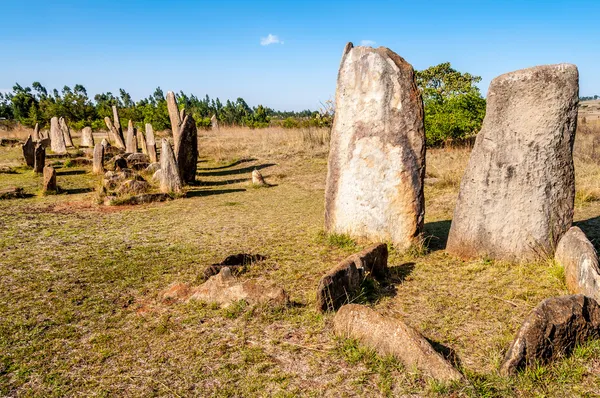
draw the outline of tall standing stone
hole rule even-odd
[[[136,130],[133,125],[133,122],[129,119],[128,126],[126,144],[126,152],[129,153],[137,153],[137,145]]]
[[[32,136],[32,140],[35,142],[40,141],[41,138],[40,133],[39,123],[36,123],[33,130]]]
[[[34,153],[35,157],[34,166],[34,172],[39,173],[43,173],[43,170],[45,166],[46,148],[43,143],[39,142],[35,145]]]
[[[94,147],[94,140],[91,127],[87,126],[83,128],[81,135],[81,146],[84,147]]]
[[[425,171],[425,148],[424,115],[422,99],[416,84],[413,67],[402,58],[387,48],[354,47],[349,42],[344,51],[338,76],[336,98],[337,107],[332,131],[325,199],[325,225],[329,232],[344,233],[373,240],[390,241],[403,250],[415,243],[422,233],[424,218],[424,206],[423,183]]]
[[[179,135],[179,131],[180,125],[182,121],[176,100],[175,95],[172,91],[168,91],[166,97],[167,105],[171,126],[175,148],[175,152],[177,152],[177,140]]]
[[[575,192],[572,151],[576,128],[579,84],[577,66],[569,64],[561,64],[535,67],[501,75],[491,82],[488,92],[486,116],[477,138],[461,185],[447,244],[447,251],[463,258],[486,257],[511,261],[530,260],[551,255],[556,243],[572,224]]]
[[[109,131],[109,139],[114,142],[116,147],[121,149],[125,149],[125,144],[122,136],[113,123],[109,117],[105,117],[104,121]]]
[[[57,190],[56,176],[56,172],[54,168],[50,166],[45,166],[43,169],[43,185],[42,192],[56,192]]]
[[[157,162],[156,144],[155,139],[154,132],[151,124],[147,123],[145,126],[146,134],[146,142],[148,154],[150,162],[150,163],[154,163]]]
[[[32,135],[29,135],[26,141],[22,146],[23,155],[26,163],[28,167],[34,167],[35,159],[35,144],[32,139]]]
[[[186,115],[180,127],[177,141],[174,146],[175,154],[181,178],[185,182],[191,182],[195,181],[198,155],[197,128],[194,118],[190,115]]]
[[[59,121],[57,117],[51,118],[50,135],[50,142],[51,150],[55,153],[59,154],[63,154],[67,153],[64,137],[61,129],[59,125]]]
[[[70,129],[64,117],[60,117],[59,120],[59,125],[61,130],[64,137],[65,145],[68,147],[74,147],[74,146],[70,132]]]
[[[162,139],[162,145],[160,163],[161,164],[160,175],[160,190],[164,193],[177,192],[181,192],[182,188],[182,181],[179,172],[177,162],[170,144],[167,139]]]
[[[138,130],[137,133],[138,146],[141,148],[142,153],[148,155],[148,150],[146,138],[144,133],[142,130]]]
[[[114,105],[112,106],[113,118],[113,123],[115,127],[119,132],[122,138],[122,129],[118,113],[118,109],[116,105]]]
[[[95,145],[93,153],[93,173],[96,174],[100,174],[104,173],[104,146],[100,143]]]
[[[213,131],[218,131],[219,129],[219,124],[216,115],[213,115],[211,118],[211,127]]]

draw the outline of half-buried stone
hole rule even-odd
[[[559,264],[564,267],[565,278],[567,287],[572,294],[583,294],[596,300],[600,300],[600,269],[597,254],[594,247],[583,232],[579,227],[571,227],[561,239],[558,244],[555,256],[555,261]]]

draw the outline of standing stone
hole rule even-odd
[[[105,117],[105,123],[107,127],[109,130],[109,135],[110,139],[114,142],[116,147],[121,149],[125,149],[125,145],[121,132],[115,127],[113,123],[110,119],[109,117]]]
[[[151,124],[147,123],[145,126],[146,134],[146,142],[148,153],[149,159],[151,163],[156,163],[157,161],[156,145],[155,141],[154,132]]]
[[[101,144],[104,148],[106,151],[106,148],[110,147],[110,144],[106,138],[103,138],[101,142]]]
[[[186,115],[179,129],[178,139],[174,145],[175,155],[179,169],[180,175],[183,182],[191,182],[195,181],[198,156],[197,127],[194,118],[190,115]]]
[[[112,106],[113,116],[113,123],[115,127],[119,132],[121,137],[122,137],[122,130],[118,113],[118,109],[116,105],[114,105]]]
[[[50,166],[45,166],[43,169],[43,192],[57,192],[56,176],[56,172],[54,168]]]
[[[575,192],[572,151],[576,129],[578,98],[578,71],[576,65],[560,64],[535,67],[501,75],[491,82],[488,92],[486,115],[481,130],[478,135],[461,185],[447,244],[447,251],[463,258],[485,257],[511,261],[531,260],[552,255],[556,243],[572,224]]]
[[[169,116],[171,124],[171,129],[173,134],[173,138],[175,147],[175,153],[177,153],[177,145],[179,133],[179,129],[182,121],[176,100],[175,95],[172,91],[168,91],[166,98]]]
[[[143,154],[148,155],[148,151],[146,138],[144,132],[140,130],[138,132],[136,129],[138,144],[139,148],[140,147]]]
[[[555,255],[555,261],[559,264],[564,267],[565,281],[569,292],[573,294],[583,294],[600,302],[600,268],[597,254],[594,247],[583,232],[579,227],[571,227],[563,236],[558,243]]]
[[[264,178],[260,172],[256,169],[254,169],[251,175],[252,179],[252,184],[256,186],[267,186],[267,184]]]
[[[41,137],[40,134],[39,123],[36,123],[32,134],[32,140],[35,142],[40,141]]]
[[[216,115],[213,115],[211,118],[211,127],[213,131],[217,131],[219,130],[219,126],[218,121]]]
[[[35,159],[35,144],[32,139],[32,135],[29,135],[27,140],[26,141],[22,146],[23,155],[26,163],[28,167],[34,167]]]
[[[43,170],[45,166],[46,148],[41,142],[39,142],[35,145],[34,154],[34,172],[39,173],[43,173]]]
[[[64,137],[61,129],[59,125],[59,121],[57,117],[51,118],[50,137],[50,142],[51,150],[55,153],[59,154],[63,154],[67,153]]]
[[[133,122],[129,119],[128,126],[126,144],[126,152],[129,153],[137,153],[137,145],[136,130],[133,125]]]
[[[59,120],[59,125],[61,130],[64,137],[65,145],[68,147],[74,147],[74,146],[70,132],[70,129],[64,117],[60,117]]]
[[[325,199],[325,224],[328,232],[343,233],[372,240],[390,241],[401,249],[406,249],[416,242],[422,233],[424,220],[424,204],[423,183],[425,172],[425,148],[424,115],[422,99],[416,84],[413,67],[402,58],[387,48],[354,47],[349,42],[344,51],[338,76],[336,98],[337,107],[332,131]]]
[[[161,166],[160,175],[160,190],[164,193],[176,192],[181,192],[182,188],[182,181],[180,177],[178,166],[171,146],[167,139],[162,139],[162,146],[160,162]]]
[[[104,146],[101,144],[96,144],[94,148],[93,157],[93,173],[96,174],[103,174],[104,172]]]
[[[86,147],[94,147],[94,140],[91,127],[87,126],[83,128],[81,135],[81,146]]]

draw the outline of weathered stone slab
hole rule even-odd
[[[501,366],[500,370],[503,375],[513,374],[524,367],[547,363],[562,355],[569,354],[575,347],[589,339],[598,337],[600,333],[600,307],[594,299],[580,295],[573,295],[550,298],[542,301],[526,318],[509,349]]]
[[[352,302],[360,291],[361,284],[367,274],[377,278],[384,277],[387,271],[387,264],[388,252],[386,244],[379,244],[368,248],[359,253],[352,255],[344,260],[322,277],[317,288],[317,308],[323,312],[336,310],[345,304]]]
[[[137,132],[138,146],[140,147],[143,154],[148,155],[148,151],[146,138],[144,132],[140,130],[139,131],[135,131]]]
[[[289,301],[289,297],[283,289],[269,282],[256,280],[238,281],[231,273],[230,269],[226,267],[220,270],[219,274],[211,277],[205,283],[194,289],[192,294],[188,300],[198,300],[211,303],[216,303],[224,307],[241,300],[243,300],[250,304],[258,304],[269,303],[277,305],[287,305]]]
[[[186,115],[179,129],[178,142],[174,147],[175,155],[179,169],[179,173],[183,182],[191,182],[195,181],[197,166],[198,152],[197,127],[194,118],[190,115]]]
[[[84,147],[91,147],[91,148],[95,147],[93,135],[91,127],[87,126],[82,129],[81,136],[81,146]]]
[[[16,199],[20,198],[24,198],[27,196],[25,193],[24,189],[20,187],[11,187],[13,188],[0,189],[0,200]]]
[[[456,381],[464,378],[453,366],[434,350],[430,343],[419,333],[398,319],[381,316],[371,309],[365,306],[350,304],[342,307],[336,314],[334,318],[334,330],[337,336],[355,339],[373,349],[381,355],[392,355],[402,361],[408,369],[415,368],[428,376],[441,381]]]
[[[423,103],[415,81],[414,70],[410,64],[387,48],[354,47],[350,42],[345,49],[338,76],[336,96],[336,111],[331,139],[326,190],[325,226],[328,232],[342,233],[378,241],[392,241],[399,249],[406,249],[418,241],[423,229],[424,211],[423,181],[425,173],[425,140]]]
[[[179,169],[171,146],[167,139],[162,139],[162,147],[160,161],[161,169],[156,173],[160,172],[160,190],[164,193],[176,192],[177,193],[182,191],[182,181],[179,174]]]
[[[173,138],[175,145],[175,152],[177,152],[177,145],[179,135],[179,131],[182,120],[180,117],[180,114],[174,92],[168,90],[167,94],[166,99],[169,116],[171,124],[171,129],[173,134]]]
[[[56,117],[51,118],[50,135],[50,146],[52,151],[57,154],[67,154],[66,146],[63,133],[61,129],[59,123],[59,119]]]
[[[151,163],[154,163],[158,161],[157,155],[155,138],[153,129],[151,124],[147,123],[145,126],[146,134],[146,139],[147,153],[149,157]]]
[[[40,132],[39,123],[36,123],[33,130],[32,135],[32,140],[35,142],[40,141],[41,137],[40,136]]]
[[[96,174],[103,174],[104,172],[104,146],[101,144],[96,144],[94,148],[93,159],[93,173]]]
[[[50,166],[45,166],[43,169],[43,183],[42,192],[57,192],[56,172],[54,168]]]
[[[31,135],[29,135],[26,141],[22,146],[22,150],[23,154],[26,164],[30,167],[34,167],[35,161],[35,144],[33,140]]]
[[[137,153],[138,151],[137,145],[136,130],[133,125],[133,122],[129,119],[127,132],[126,147],[126,152],[129,153]]]
[[[555,255],[555,261],[559,264],[564,267],[566,283],[567,287],[572,294],[582,294],[596,300],[600,300],[600,268],[597,254],[595,248],[583,232],[579,227],[571,227],[563,236],[558,244]]]
[[[59,120],[59,125],[61,130],[64,137],[65,145],[68,147],[74,147],[74,146],[70,132],[70,129],[64,117],[60,117]]]
[[[219,124],[216,115],[213,115],[211,118],[211,127],[213,131],[218,131],[219,129]]]
[[[34,152],[34,172],[37,173],[43,173],[43,170],[45,166],[46,151],[46,147],[41,143],[39,142],[35,145]]]
[[[576,65],[560,64],[534,67],[502,75],[493,80],[488,91],[486,116],[477,138],[465,173],[463,177],[448,240],[447,251],[463,258],[485,257],[510,261],[531,260],[552,255],[556,242],[572,225],[575,189],[572,151],[576,127],[578,100],[578,71]]]
[[[259,170],[255,169],[252,173],[252,184],[256,186],[267,186],[267,184],[264,178],[260,172]]]
[[[121,149],[125,149],[125,144],[121,131],[114,126],[113,123],[109,117],[105,117],[104,121],[109,131],[109,137],[114,143],[116,147]]]

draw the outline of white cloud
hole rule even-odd
[[[285,44],[282,40],[281,41],[277,35],[270,34],[266,37],[262,37],[259,43],[263,46],[267,46],[273,44]]]
[[[361,40],[360,45],[361,46],[373,46],[377,43],[375,41],[371,40]]]

